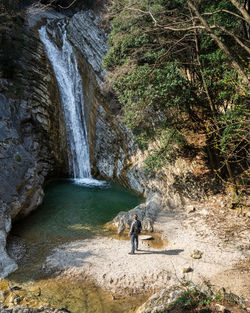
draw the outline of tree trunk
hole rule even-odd
[[[248,24],[249,26],[250,24],[250,17],[247,11],[244,7],[244,5],[243,5],[237,0],[230,0],[233,5],[240,11],[245,20]]]
[[[231,185],[233,194],[233,196],[236,195],[237,197],[238,193],[238,187],[233,175],[230,164],[229,164],[228,160],[225,160],[225,164],[228,172]]]

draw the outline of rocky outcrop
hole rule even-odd
[[[153,295],[142,305],[136,310],[136,313],[147,313],[184,312],[192,311],[196,309],[200,312],[237,312],[242,313],[248,311],[249,300],[243,298],[236,295],[231,292],[227,293],[224,288],[212,291],[210,286],[206,285],[205,283],[201,286],[196,286],[191,282],[184,284],[178,284],[161,290]],[[201,309],[197,309],[200,305]]]
[[[168,288],[165,288],[156,293],[152,296],[141,306],[137,309],[136,313],[154,313],[165,312],[181,295],[185,290],[184,286],[179,285],[175,285]]]
[[[2,201],[2,206],[0,212],[0,246],[1,266],[0,270],[1,272],[1,276],[4,277],[8,275],[10,273],[17,269],[17,265],[14,260],[10,258],[6,252],[5,248],[6,244],[7,235],[10,230],[11,226],[11,221],[9,216],[5,215],[6,206],[5,204],[4,206]]]
[[[37,32],[27,27],[22,16],[10,17],[5,16],[5,27],[0,29],[0,39],[2,43],[0,47],[0,55],[6,62],[1,62],[0,73],[0,178],[0,208],[1,220],[0,229],[1,237],[0,250],[0,277],[5,276],[16,268],[15,263],[6,255],[5,246],[6,237],[11,225],[11,219],[19,218],[28,214],[42,203],[43,195],[43,186],[46,178],[59,175],[67,172],[67,148],[64,121],[60,106],[59,95],[53,73],[44,53],[43,47],[39,40]]]
[[[98,79],[103,80],[105,76],[105,71],[102,67],[102,59],[107,52],[108,48],[106,44],[107,34],[103,30],[98,27],[99,19],[92,10],[85,10],[87,11],[82,11],[75,14],[73,16],[69,21],[67,28],[68,37],[74,46],[81,52],[81,56],[88,62],[92,69],[95,73]]]
[[[122,233],[126,228],[129,229],[133,220],[133,217],[136,213],[141,223],[142,221],[142,230],[153,232],[154,228],[153,229],[153,224],[157,216],[157,215],[161,208],[161,199],[156,193],[153,197],[144,203],[139,205],[133,209],[128,212],[121,212],[117,215],[113,221],[114,225],[117,229],[118,230],[118,234]]]
[[[65,124],[60,104],[60,97],[53,71],[48,61],[36,29],[46,15],[42,14],[28,16],[28,24],[20,14],[13,17],[4,17],[4,27],[0,29],[1,44],[0,53],[1,58],[9,62],[1,63],[0,74],[0,174],[1,181],[0,191],[2,222],[0,226],[1,236],[1,245],[0,276],[5,276],[16,268],[16,264],[7,255],[5,249],[6,237],[11,225],[9,221],[26,215],[40,205],[44,196],[43,187],[46,178],[62,175],[67,176],[68,172],[67,149]],[[95,120],[94,116],[99,103],[97,90],[105,74],[101,66],[102,58],[107,50],[105,33],[98,28],[98,21],[92,11],[82,11],[68,18],[68,36],[78,53],[79,64],[84,86],[84,95],[87,114],[89,121],[88,125],[90,137],[89,142],[93,141],[95,130]],[[62,16],[53,15],[53,18]],[[48,17],[51,18],[51,11]],[[94,152],[92,147],[92,157]]]

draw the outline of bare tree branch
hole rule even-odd
[[[58,6],[63,9],[67,9],[71,7],[76,1],[77,1],[79,0],[74,0],[66,7],[62,7],[64,6],[58,5]]]
[[[30,14],[36,14],[49,8],[56,0],[51,0],[47,5],[43,4],[39,1],[31,6],[31,7],[28,8],[27,12]]]
[[[197,29],[206,29],[206,27],[201,25],[192,26],[188,27],[177,28],[170,26],[162,25],[158,23],[156,19],[150,11],[144,11],[140,9],[136,8],[129,7],[125,7],[125,9],[142,13],[146,15],[149,15],[152,19],[154,23],[154,25],[163,29],[168,30],[174,31],[178,31],[182,32],[183,31],[187,31]],[[209,27],[212,29],[217,27],[214,25]],[[191,21],[193,20],[189,20],[188,22]],[[172,23],[171,25],[173,25]]]
[[[162,25],[158,23],[156,19],[150,11],[144,11],[140,9],[130,7],[126,7],[126,9],[139,12],[148,15],[153,19],[154,25],[159,27],[165,30],[176,31],[187,31],[199,29],[205,29],[207,30],[206,26],[198,25],[194,25],[189,27],[185,27],[177,28],[172,26]],[[218,25],[212,25],[208,27],[211,29],[220,29],[228,35],[234,38],[237,43],[249,53],[250,53],[250,49],[239,39],[239,37],[230,32],[223,27]],[[213,15],[220,12],[226,12],[244,20],[244,18],[243,18],[237,14],[234,13],[227,10],[216,10],[218,11],[213,11],[215,12],[201,14],[201,16],[206,15]],[[184,22],[186,23],[191,22],[195,19],[199,19],[200,18],[193,16],[195,17],[193,17],[187,21]],[[171,25],[178,24],[183,24],[183,22],[178,22],[174,23],[171,23]]]
[[[213,15],[219,13],[224,12],[237,17],[238,18],[239,18],[245,21],[245,18],[231,11],[224,9],[219,9],[221,10],[217,10],[213,12],[207,12],[200,15],[205,16]]]
[[[236,42],[244,49],[250,54],[250,48],[245,45],[239,38],[239,37],[228,31],[228,30],[221,26],[217,25],[216,26],[217,28],[222,30],[223,32],[232,37],[233,37]]]
[[[216,42],[219,47],[225,54],[231,62],[233,67],[237,72],[242,79],[243,82],[248,86],[250,85],[249,80],[247,76],[244,72],[241,67],[232,55],[228,49],[225,45],[214,32],[213,33],[211,28],[205,19],[202,17],[197,8],[193,3],[191,0],[186,0],[186,1],[189,6],[199,19],[200,21],[203,25],[212,39]]]
[[[41,3],[41,1],[39,1],[31,6],[28,10],[28,13],[32,14],[36,14],[37,13],[45,10],[52,6],[57,0],[49,0],[51,1],[47,4],[46,5]],[[58,4],[58,8],[59,7],[63,9],[67,9],[69,8],[79,0],[72,0],[72,1],[68,6],[64,7]]]

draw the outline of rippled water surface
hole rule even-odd
[[[10,276],[10,281],[27,286],[33,285],[41,287],[41,300],[57,307],[66,307],[74,313],[107,312],[129,312],[135,305],[139,299],[128,300],[120,299],[113,301],[112,296],[108,293],[103,291],[91,284],[78,281],[72,282],[45,277],[41,269],[45,259],[52,249],[60,244],[75,240],[107,235],[107,231],[105,231],[104,224],[113,219],[119,211],[126,211],[141,203],[142,199],[135,194],[125,189],[119,185],[103,182],[84,180],[77,181],[61,180],[52,183],[48,185],[45,191],[45,197],[42,206],[28,217],[15,225],[13,229],[12,235],[22,239],[25,243],[27,250],[18,271]]]

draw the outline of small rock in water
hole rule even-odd
[[[140,236],[140,239],[143,240],[150,240],[154,239],[153,236],[147,235],[144,235]]]
[[[191,257],[195,259],[199,259],[202,258],[203,253],[202,252],[198,250],[194,250],[192,254],[191,253]]]
[[[16,305],[20,304],[21,300],[22,302],[22,297],[15,297],[14,302],[13,300],[14,305]]]

